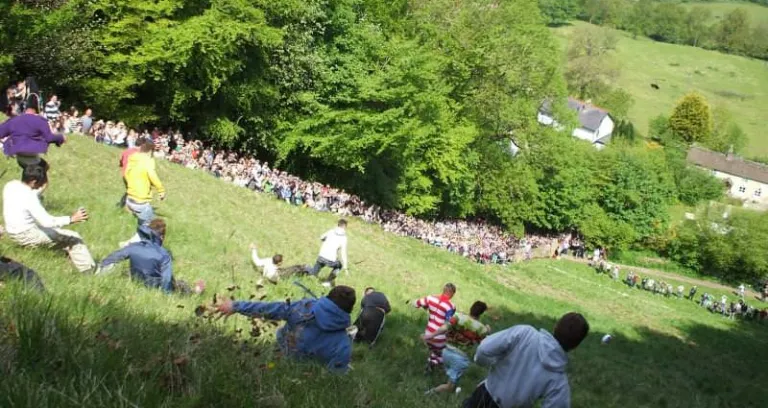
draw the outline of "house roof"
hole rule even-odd
[[[724,154],[697,147],[691,147],[688,152],[687,157],[688,162],[709,169],[751,180],[763,183],[768,185],[768,166],[758,163],[746,160],[737,156]]]
[[[568,97],[567,106],[572,110],[577,112],[580,125],[580,127],[592,131],[596,131],[604,119],[604,118],[610,114],[606,110],[572,97]],[[551,100],[546,100],[541,104],[540,113],[550,116],[552,115]]]
[[[606,116],[608,116],[608,112],[605,110],[590,104],[571,97],[569,97],[567,104],[570,109],[575,111],[578,113],[578,117],[581,127],[592,131],[596,131]]]

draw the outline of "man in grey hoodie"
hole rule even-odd
[[[585,318],[579,313],[567,313],[556,324],[553,335],[543,329],[539,330],[527,325],[518,325],[487,337],[479,346],[475,356],[475,363],[490,368],[489,375],[463,404],[463,408],[523,408],[533,407],[537,400],[543,398],[542,408],[570,408],[570,390],[565,370],[568,360],[566,353],[576,348],[588,334],[589,326]]]

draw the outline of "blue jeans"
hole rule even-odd
[[[460,350],[449,345],[443,350],[442,355],[444,367],[449,380],[452,384],[456,385],[470,365],[470,361],[467,355]]]
[[[129,197],[126,201],[126,205],[133,214],[137,218],[138,226],[148,226],[151,221],[155,218],[154,210],[149,202],[143,203],[137,203],[132,200]]]
[[[332,268],[332,270],[329,276],[326,280],[332,282],[336,277],[341,270],[342,266],[341,262],[337,261],[331,261],[327,259],[322,257],[318,257],[315,264],[310,273],[310,274],[317,277],[321,269],[326,266]]]

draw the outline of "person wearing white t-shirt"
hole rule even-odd
[[[335,286],[335,280],[338,274],[342,270],[348,270],[347,253],[347,237],[346,233],[347,221],[343,219],[338,221],[337,227],[327,232],[321,236],[322,243],[317,261],[311,271],[311,275],[317,276],[323,267],[330,267],[332,270],[327,279],[323,282],[323,286],[330,287]],[[341,260],[339,262],[339,253]]]
[[[28,247],[47,246],[66,250],[74,266],[81,272],[87,272],[95,269],[95,263],[81,236],[76,232],[63,229],[64,226],[86,221],[88,217],[87,212],[82,208],[78,210],[71,216],[63,216],[55,217],[49,214],[41,204],[39,196],[45,189],[48,183],[46,166],[37,164],[33,164],[24,168],[21,180],[13,180],[8,182],[3,189],[3,216],[5,224],[5,229],[10,239],[21,246]]]
[[[280,254],[277,254],[270,258],[259,258],[256,245],[257,244],[253,243],[250,245],[252,261],[256,266],[262,268],[263,276],[272,283],[277,283],[279,279],[279,271],[278,269],[282,263],[284,257]]]

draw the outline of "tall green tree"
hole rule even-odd
[[[715,40],[718,48],[730,53],[741,54],[745,53],[749,47],[751,34],[751,25],[749,16],[745,10],[741,8],[736,8],[724,16],[720,23],[715,30]]]
[[[542,15],[547,23],[548,24],[554,26],[562,25],[568,23],[571,19],[575,18],[579,7],[577,0],[539,0],[538,2]]]
[[[619,65],[614,56],[618,40],[615,33],[603,28],[587,26],[581,27],[574,32],[570,39],[567,50],[567,57],[568,61],[565,76],[573,93],[580,98],[585,98],[602,93],[615,80],[619,73]]]
[[[711,136],[713,125],[712,115],[709,105],[703,96],[697,93],[689,93],[682,98],[675,107],[672,114],[669,119],[669,125],[671,130],[681,139],[689,143],[704,141]]]
[[[686,44],[694,46],[694,47],[699,46],[709,37],[711,29],[710,24],[712,17],[711,9],[699,6],[695,6],[685,15],[684,24],[684,30],[683,34]]]

